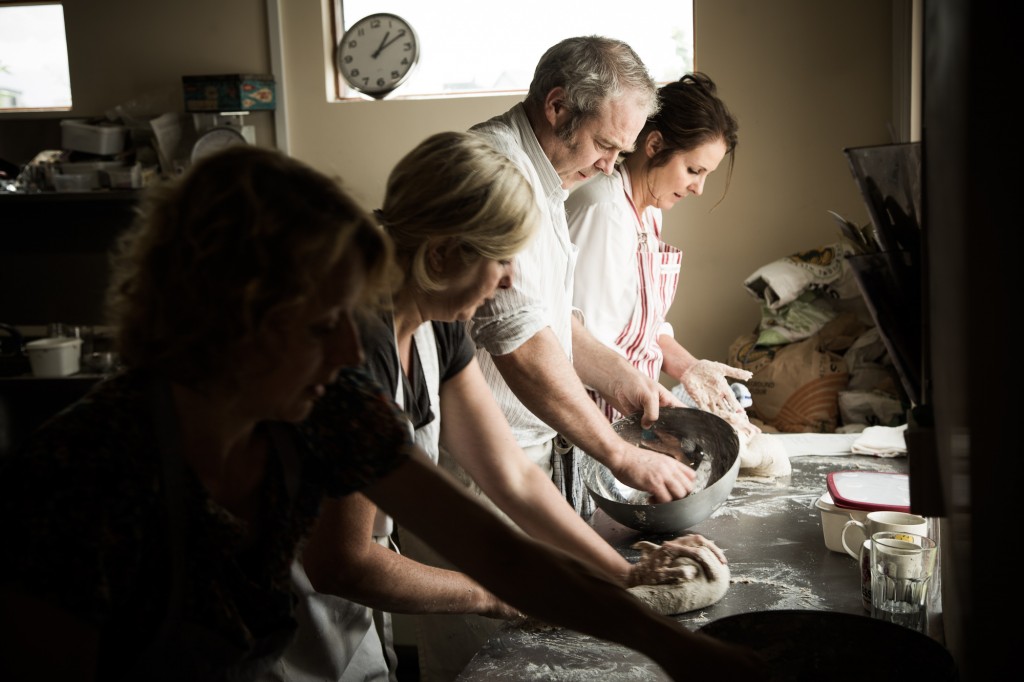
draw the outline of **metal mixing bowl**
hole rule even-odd
[[[641,414],[624,417],[611,425],[622,438],[643,448],[657,450],[686,461],[697,470],[697,488],[684,498],[664,503],[649,503],[650,494],[631,488],[620,482],[606,466],[592,457],[584,457],[581,466],[583,480],[598,507],[619,523],[636,530],[655,533],[678,533],[707,518],[728,499],[736,480],[739,468],[739,442],[735,431],[727,422],[711,413],[696,409],[661,407],[658,421],[649,430],[641,427]]]

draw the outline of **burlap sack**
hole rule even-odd
[[[749,414],[782,432],[834,432],[839,423],[838,393],[846,387],[850,377],[842,353],[865,327],[852,316],[844,314],[831,322],[818,333],[802,341],[775,347],[756,347],[757,334],[740,336],[729,348],[729,364],[752,372],[753,376],[746,384],[750,391],[753,403]]]

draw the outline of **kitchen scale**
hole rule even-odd
[[[197,138],[192,147],[190,158],[191,163],[195,164],[199,160],[225,148],[238,145],[254,143],[255,133],[253,126],[244,125],[244,121],[249,112],[197,113],[193,114],[193,123],[197,133]]]

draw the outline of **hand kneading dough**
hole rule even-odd
[[[686,556],[679,556],[673,559],[670,564],[674,578],[661,584],[645,584],[632,587],[628,590],[652,609],[663,615],[671,615],[684,613],[709,606],[720,600],[728,589],[730,582],[730,572],[728,566],[709,546],[698,546],[690,550],[697,558]],[[652,543],[637,543],[648,547]]]

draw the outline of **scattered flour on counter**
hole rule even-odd
[[[757,606],[763,610],[798,609],[825,609],[825,601],[820,597],[815,595],[813,591],[805,582],[797,571],[780,562],[776,562],[771,566],[756,568],[748,572],[747,567],[741,566],[733,566],[734,571],[731,581],[731,589],[737,589],[737,586],[753,586],[760,589],[760,596],[764,603]]]
[[[478,654],[471,665],[475,679],[558,682],[604,682],[608,680],[621,680],[625,682],[667,682],[669,679],[658,665],[646,657],[636,658],[639,654],[619,645],[567,630],[547,631],[542,641],[528,630],[520,632],[508,631],[503,634],[493,658]],[[503,658],[506,654],[518,661],[512,665]],[[533,660],[540,657],[544,662]]]
[[[633,667],[625,668],[618,666],[597,666],[584,670],[566,670],[562,668],[548,665],[528,664],[516,678],[518,680],[532,680],[548,682],[605,682],[609,680],[615,680],[645,682],[669,679],[646,668]]]
[[[761,518],[789,511],[795,505],[815,510],[814,504],[827,489],[827,474],[835,469],[835,457],[806,456],[801,458],[801,473],[799,485],[788,476],[776,480],[754,477],[738,477],[728,500],[714,511],[710,518],[732,517],[736,518],[743,516]],[[897,472],[897,465],[881,459],[871,467],[870,471]],[[773,496],[777,488],[790,488],[792,493],[781,497]],[[859,470],[863,468],[852,462],[849,470]]]

